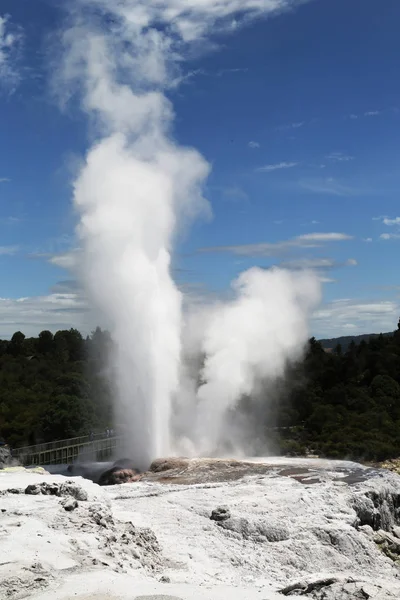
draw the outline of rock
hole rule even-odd
[[[400,539],[400,527],[398,526],[394,526],[392,529],[393,535],[399,539]]]
[[[160,578],[160,582],[165,583],[171,583],[171,581],[170,577],[169,577],[165,575],[164,575]]]
[[[39,495],[42,493],[41,484],[31,484],[27,486],[25,490],[25,494],[30,495]]]
[[[99,485],[103,486],[116,485],[127,483],[132,483],[140,480],[142,476],[136,469],[122,469],[119,467],[113,467],[101,475],[99,479]]]
[[[231,518],[231,514],[229,508],[224,506],[220,506],[222,507],[218,507],[212,511],[210,519],[219,522],[226,520]]]
[[[290,538],[290,534],[288,529],[284,526],[276,523],[261,521],[256,521],[253,525],[257,536],[258,535],[265,538],[270,542],[277,542],[286,540]]]
[[[383,553],[389,558],[398,564],[400,563],[400,540],[393,535],[388,532],[383,530],[378,530],[380,531],[376,532],[373,538],[374,541]]]
[[[69,512],[74,510],[78,507],[78,503],[76,499],[74,497],[70,496],[65,498],[61,501],[62,507],[63,505],[64,510]]]
[[[0,446],[0,469],[2,469],[12,464],[13,461],[10,448],[7,446]]]
[[[232,517],[223,521],[219,521],[218,524],[223,529],[228,530],[246,539],[252,539],[258,542],[277,542],[289,539],[290,535],[288,529],[285,527],[276,523],[260,520],[256,520],[252,522],[245,518]]]
[[[366,525],[372,527],[375,531],[378,527],[378,525],[380,518],[377,510],[375,509],[373,501],[364,494],[360,494],[353,497],[352,507],[355,511],[357,515],[358,521],[354,524],[358,527]]]
[[[80,486],[73,482],[67,481],[69,482],[63,483],[59,486],[58,493],[55,495],[62,496],[71,496],[79,501],[88,501],[88,495],[86,491]]]
[[[178,458],[163,458],[154,460],[150,466],[150,471],[156,473],[177,469],[187,469],[190,463],[189,459],[182,457]]]
[[[83,488],[71,481],[66,482],[61,484],[44,482],[36,484],[29,484],[25,490],[25,494],[34,495],[48,495],[62,497],[72,497],[80,501],[88,501],[88,494]]]

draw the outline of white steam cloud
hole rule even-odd
[[[101,313],[110,329],[116,348],[112,361],[115,375],[116,420],[130,428],[127,451],[143,469],[156,457],[171,451],[176,441],[170,439],[171,426],[184,425],[186,435],[197,452],[212,452],[217,448],[225,414],[263,378],[282,374],[287,361],[298,356],[307,337],[307,315],[319,297],[316,281],[311,275],[291,275],[283,271],[267,272],[255,269],[241,275],[234,285],[237,298],[230,303],[203,310],[195,319],[202,322],[200,337],[194,345],[190,329],[184,330],[182,315],[182,298],[172,278],[170,265],[174,239],[179,227],[210,208],[200,192],[210,167],[197,151],[177,146],[170,134],[174,110],[162,91],[176,80],[177,67],[190,43],[198,42],[213,30],[231,30],[250,18],[273,14],[300,4],[302,0],[95,0],[75,0],[70,2],[69,23],[63,34],[63,67],[59,72],[56,89],[62,101],[67,101],[72,92],[77,92],[83,109],[92,121],[98,136],[75,183],[74,202],[80,216],[78,231],[83,251],[82,279],[93,307]],[[196,391],[195,352],[206,355],[200,388]],[[188,389],[188,379],[192,391],[185,400],[183,391]],[[191,368],[181,359],[191,355]],[[192,412],[191,427],[187,417],[189,406]]]

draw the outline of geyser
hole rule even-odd
[[[100,313],[113,338],[115,350],[111,359],[114,376],[116,420],[131,429],[123,453],[135,460],[138,468],[144,471],[154,458],[179,448],[179,440],[171,440],[170,431],[184,427],[181,437],[191,444],[193,452],[213,451],[222,433],[225,413],[262,378],[281,374],[287,360],[297,357],[307,337],[307,317],[318,298],[317,282],[310,273],[302,278],[280,271],[270,273],[258,270],[242,274],[235,285],[237,298],[228,304],[215,305],[197,315],[202,335],[194,341],[183,332],[182,297],[171,276],[171,258],[175,237],[180,227],[210,208],[200,192],[210,167],[197,151],[178,146],[171,137],[172,107],[163,92],[179,81],[179,66],[190,43],[200,43],[214,28],[220,32],[260,15],[272,15],[300,4],[303,0],[193,0],[72,0],[68,4],[68,23],[62,36],[64,60],[56,78],[57,88],[63,101],[77,89],[83,111],[89,116],[96,140],[88,153],[74,185],[74,202],[80,218],[78,233],[82,249],[81,276],[91,305]],[[202,373],[203,383],[198,391],[188,381],[189,372],[181,359],[192,352],[193,345],[207,357]],[[189,347],[182,348],[182,340],[187,340]]]

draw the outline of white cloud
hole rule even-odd
[[[300,235],[295,239],[300,240],[315,242],[345,241],[352,239],[352,236],[342,233],[310,233],[308,234]]]
[[[88,321],[87,308],[85,303],[78,295],[70,293],[54,293],[46,296],[14,299],[10,298],[0,298],[0,338],[10,338],[15,331],[20,330],[28,336],[36,336],[41,330],[48,329],[53,331],[75,327],[85,333],[89,332],[82,327]]]
[[[250,141],[248,144],[249,147],[253,149],[261,148],[260,147],[260,143],[256,141]]]
[[[328,270],[351,266],[357,266],[358,262],[354,259],[349,259],[344,262],[339,262],[332,258],[320,258],[304,257],[282,262],[279,266],[286,268],[293,269],[305,269]]]
[[[364,242],[371,243],[373,241],[372,238],[368,237],[369,238],[364,238],[363,240]]]
[[[19,247],[17,246],[0,246],[0,255],[13,255],[17,253],[19,249]]]
[[[328,155],[325,158],[333,162],[348,162],[354,160],[354,156],[348,155],[341,152],[333,152]]]
[[[352,258],[348,259],[347,259],[345,263],[347,267],[348,266],[356,266],[358,265],[358,261],[356,259]]]
[[[277,170],[286,169],[292,168],[297,166],[299,164],[296,162],[279,162],[281,163],[272,164],[268,164],[264,166],[260,167],[255,170],[258,172],[272,172]]]
[[[349,240],[353,238],[347,234],[339,233],[312,233],[298,236],[291,239],[274,243],[261,243],[242,245],[209,247],[201,248],[198,252],[225,252],[245,256],[250,256],[271,257],[283,255],[295,248],[318,248],[324,243]]]
[[[221,77],[227,74],[236,73],[241,73],[248,72],[249,69],[247,68],[224,68],[226,69],[221,69],[215,73],[215,76],[220,77]]]
[[[280,266],[285,268],[292,269],[330,269],[336,266],[335,260],[330,258],[300,258],[287,261],[280,263]]]
[[[324,284],[336,283],[338,281],[335,279],[323,276],[319,278],[320,282]]]
[[[2,178],[0,178],[0,183],[4,183],[12,181],[8,178],[4,177]]]
[[[299,121],[301,122],[294,122],[284,125],[277,127],[277,130],[280,131],[286,131],[292,129],[298,129],[304,126],[305,122],[303,121]]]
[[[380,238],[384,240],[400,239],[400,233],[384,233],[380,235]]]
[[[365,117],[370,117],[377,116],[381,114],[381,111],[377,110],[369,110],[371,111],[366,111],[364,114]]]
[[[18,82],[19,77],[15,67],[18,51],[22,37],[20,31],[15,28],[11,27],[8,15],[4,16],[0,15],[0,85],[2,84],[12,90]],[[7,181],[7,179],[3,179],[2,181]]]
[[[76,249],[65,253],[51,256],[45,255],[49,262],[54,265],[68,270],[74,270],[79,264],[81,254],[80,250]]]
[[[349,196],[356,196],[367,193],[366,190],[362,190],[357,188],[345,185],[331,177],[327,178],[317,178],[302,180],[299,183],[300,187],[314,193],[325,194],[344,197]]]
[[[378,333],[396,330],[400,306],[398,302],[382,300],[372,302],[348,299],[340,299],[321,307],[314,315],[314,327],[319,337],[335,337],[345,334],[346,330],[351,330],[353,334],[372,333]]]
[[[386,217],[383,218],[383,223],[388,226],[391,226],[396,225],[400,226],[400,217],[396,217],[391,219]]]
[[[243,189],[238,186],[230,186],[232,187],[227,187],[215,188],[220,190],[223,196],[228,199],[235,202],[238,201],[248,201],[248,195]]]

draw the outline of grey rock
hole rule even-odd
[[[41,488],[41,484],[31,484],[27,486],[25,490],[25,494],[30,495],[40,495],[42,492]]]
[[[400,527],[398,526],[394,526],[392,529],[393,535],[398,538],[400,539]]]
[[[0,469],[10,466],[18,462],[12,458],[12,456],[11,449],[7,446],[0,446]]]
[[[272,522],[261,520],[257,520],[252,522],[242,517],[242,518],[231,517],[231,518],[218,523],[221,528],[228,530],[246,539],[252,539],[258,542],[277,542],[289,539],[290,536],[289,531],[285,526]]]
[[[152,595],[138,596],[136,596],[134,600],[183,600],[183,599],[176,596],[157,594],[153,595],[152,593]]]
[[[231,518],[231,514],[229,508],[225,506],[222,506],[218,507],[212,511],[210,519],[219,522],[226,520]]]
[[[66,497],[61,501],[62,507],[63,505],[64,510],[70,512],[74,510],[78,507],[78,503],[76,499],[72,497]]]
[[[257,533],[259,535],[266,538],[270,542],[277,542],[286,540],[290,538],[290,534],[288,528],[283,525],[274,523],[270,523],[265,521],[256,521],[253,526]]]
[[[68,481],[61,484],[43,482],[41,483],[28,485],[25,490],[25,494],[34,495],[48,495],[60,497],[72,497],[80,501],[88,501],[88,496],[86,491],[78,485],[72,482]]]
[[[62,496],[70,496],[74,497],[77,501],[88,501],[88,495],[86,491],[82,487],[78,485],[73,482],[67,481],[69,482],[63,483],[59,486],[59,490],[57,495]]]

